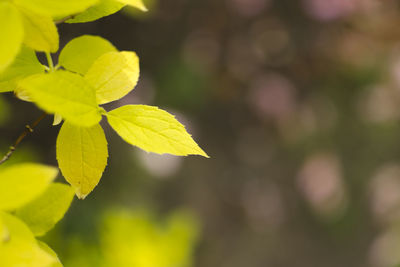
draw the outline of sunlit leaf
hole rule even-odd
[[[51,181],[56,177],[58,172],[56,168],[46,166],[37,164],[18,164],[20,165],[15,165],[5,168],[0,171],[0,210],[12,210],[22,206],[37,197],[45,191]]]
[[[15,3],[36,13],[53,17],[58,17],[71,15],[79,13],[85,10],[99,1],[97,0],[39,0],[14,0]]]
[[[50,255],[54,257],[56,260],[56,262],[55,262],[48,267],[61,267],[63,266],[59,259],[57,255],[47,244],[43,242],[38,240],[38,244],[41,249],[46,252]]]
[[[12,62],[19,51],[23,40],[24,35],[23,24],[20,13],[18,11],[10,2],[0,1],[0,52],[0,72],[7,68]]]
[[[44,73],[44,66],[40,64],[37,58],[35,53],[32,49],[22,46],[21,49],[12,64],[7,68],[6,68],[4,72],[0,73],[0,92],[12,91],[16,89],[17,81],[28,76],[39,73]]]
[[[68,70],[82,74],[86,73],[95,60],[105,53],[113,51],[117,51],[115,47],[107,40],[98,36],[85,35],[79,37],[72,40],[65,46],[61,52],[59,59],[59,64]]]
[[[107,114],[108,120],[113,129],[127,142],[149,152],[159,153],[160,154],[167,153],[175,155],[185,156],[191,154],[201,155],[207,157],[207,154],[201,149],[187,132],[184,126],[176,120],[174,116],[164,111],[152,106],[138,105],[127,105],[111,111]]]
[[[29,47],[37,51],[46,52],[57,52],[59,45],[59,37],[57,29],[51,17],[44,15],[39,15],[32,12],[23,8],[20,9],[22,15],[24,27],[25,36],[24,37],[24,43]]]
[[[9,214],[0,211],[0,216],[9,231],[9,238],[6,242],[0,243],[0,266],[11,267],[27,266],[32,267],[50,267],[58,261],[54,256],[48,253],[44,250],[40,248],[32,233],[26,225],[19,219]]]
[[[32,100],[41,108],[50,113],[57,113],[67,120],[74,124],[88,127],[98,123],[101,119],[100,111],[97,105],[94,90],[90,84],[79,75],[64,71],[57,71],[49,74],[41,74],[30,76],[18,83],[18,86],[27,91]]]
[[[92,21],[96,20],[103,17],[108,16],[117,12],[123,8],[126,5],[115,0],[100,0],[100,2],[81,13],[66,21],[68,23],[80,23]]]
[[[74,190],[68,185],[57,183],[52,183],[42,195],[17,210],[16,215],[24,221],[29,227],[35,236],[39,236],[43,235],[53,228],[56,223],[64,216],[70,205],[74,195]]]
[[[81,199],[85,198],[94,188],[98,183],[107,164],[108,153],[107,142],[104,132],[99,124],[89,128],[78,127],[65,122],[61,129],[57,139],[57,146],[56,150],[58,163],[62,173],[65,178],[74,188],[77,196]]]
[[[139,59],[135,52],[110,52],[103,55],[96,60],[90,68],[84,78],[95,88],[97,100],[99,104],[103,104],[117,100],[129,93],[137,84],[139,77]]]
[[[116,0],[118,1],[125,4],[139,9],[143,11],[147,11],[147,9],[144,4],[142,0]]]

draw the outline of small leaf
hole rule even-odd
[[[23,24],[20,13],[18,11],[12,4],[8,2],[0,1],[0,26],[1,24],[0,33],[0,73],[5,69],[11,64],[18,53],[20,49],[23,40],[24,34]]]
[[[25,90],[36,104],[47,112],[52,113],[57,113],[67,120],[77,125],[89,127],[97,123],[101,120],[101,114],[96,102],[94,89],[80,75],[71,73],[66,71],[57,71],[47,74],[41,74],[30,76],[18,83],[18,86]]]
[[[0,92],[12,91],[16,89],[17,81],[22,79],[28,76],[39,73],[44,73],[44,66],[40,64],[37,58],[35,53],[32,49],[22,46],[19,52],[14,61],[4,72],[0,73]]]
[[[47,233],[60,220],[61,220],[68,209],[74,196],[74,190],[70,186],[58,183],[52,183],[43,194],[16,211],[16,215],[27,224],[35,236],[41,236]]]
[[[65,122],[60,131],[57,140],[57,146],[56,150],[58,163],[62,173],[65,178],[74,188],[79,199],[83,199],[91,192],[98,183],[107,164],[108,152],[107,145],[107,141],[103,130],[99,124],[89,128],[78,127]]]
[[[201,149],[187,132],[182,124],[177,121],[174,116],[164,111],[152,106],[138,105],[127,105],[111,111],[107,114],[108,120],[113,129],[127,142],[140,148],[146,151],[160,154],[167,153],[175,155],[184,156],[191,154],[196,155],[200,155],[208,157],[206,153]]]
[[[148,10],[145,6],[142,0],[116,0],[118,1],[125,4],[139,9],[143,11],[148,11]]]
[[[66,21],[68,23],[82,23],[87,22],[94,21],[103,17],[108,16],[117,12],[122,9],[125,5],[125,4],[118,2],[114,0],[100,0],[100,2],[81,13]]]
[[[55,126],[59,125],[62,121],[63,120],[61,116],[57,114],[54,114],[54,117],[53,124],[51,125]]]
[[[35,239],[32,233],[26,225],[20,220],[14,216],[0,211],[0,216],[9,231],[9,238],[6,242],[0,243],[0,266],[19,266],[42,267],[51,267],[58,260],[54,256],[41,249]]]
[[[84,78],[95,88],[96,92],[97,101],[99,104],[103,104],[117,100],[129,93],[137,84],[139,77],[139,59],[135,52],[110,52],[103,55],[96,60],[90,68]]]
[[[97,0],[67,0],[69,1],[63,0],[13,0],[16,4],[32,11],[36,13],[53,17],[58,17],[67,16],[79,13],[85,10],[99,1]]]
[[[32,12],[23,8],[19,8],[22,15],[24,26],[25,37],[24,38],[24,43],[29,47],[37,51],[44,52],[57,52],[59,45],[59,37],[57,29],[51,17],[44,15],[39,15]]]
[[[95,62],[95,60],[105,53],[113,51],[117,51],[117,49],[107,40],[98,36],[86,35],[78,37],[72,40],[65,46],[61,52],[59,59],[59,64],[68,70],[82,74],[86,74],[91,65]]]
[[[54,180],[58,172],[56,168],[46,166],[37,164],[19,164],[0,170],[0,210],[13,210],[22,206],[36,198],[45,191],[51,181]]]

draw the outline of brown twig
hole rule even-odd
[[[17,147],[27,135],[33,132],[35,127],[45,118],[47,114],[45,113],[41,114],[32,124],[28,125],[25,126],[25,128],[24,132],[20,134],[20,135],[12,146],[10,146],[9,150],[6,154],[0,161],[0,165],[7,161],[12,155],[14,151],[15,151]]]

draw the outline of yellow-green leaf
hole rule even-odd
[[[56,260],[56,262],[55,262],[48,267],[63,267],[63,266],[59,259],[57,255],[53,250],[52,248],[51,248],[45,243],[39,240],[38,239],[38,244],[41,249],[46,252],[50,255],[54,257]]]
[[[96,102],[95,91],[91,85],[80,75],[64,71],[58,71],[47,74],[41,74],[30,76],[18,83],[18,86],[25,90],[37,105],[49,113],[57,113],[67,120],[77,125],[89,127],[97,123],[101,120],[100,110]]]
[[[17,81],[22,79],[28,76],[39,73],[44,73],[44,66],[40,64],[37,58],[35,53],[32,49],[22,46],[20,51],[16,57],[14,61],[4,72],[0,73],[0,92],[12,91],[16,89]]]
[[[58,261],[54,256],[48,253],[44,250],[40,248],[29,228],[24,223],[14,216],[0,211],[0,216],[9,231],[9,238],[6,242],[0,243],[0,266],[11,267],[27,266],[32,267],[50,267]]]
[[[147,11],[147,9],[144,4],[142,0],[116,0],[118,1],[125,4],[139,9],[143,11]]]
[[[70,205],[74,195],[74,190],[68,185],[57,183],[52,183],[43,194],[42,194],[37,198],[17,210],[15,214],[27,224],[35,236],[41,236],[48,232],[64,216]]]
[[[184,156],[191,154],[196,155],[200,155],[208,157],[206,153],[201,149],[187,132],[184,126],[176,120],[174,116],[164,111],[152,106],[138,105],[127,105],[111,111],[107,114],[108,120],[113,129],[127,142],[140,148],[146,151],[162,154],[166,153],[175,155]]]
[[[103,104],[117,100],[129,93],[137,84],[139,77],[139,59],[135,52],[122,52],[109,52],[99,57],[90,68],[84,78],[95,88],[96,92],[97,101],[99,104]]]
[[[108,153],[107,142],[103,129],[98,124],[89,128],[78,127],[65,122],[62,126],[57,139],[57,144],[56,151],[58,163],[62,173],[66,180],[71,184],[75,191],[78,198],[83,199],[91,192],[98,183],[107,164]]]
[[[20,13],[18,11],[12,4],[8,2],[0,1],[0,65],[0,72],[7,68],[13,61],[15,57],[18,53],[20,49],[23,39],[24,35],[23,24]]]
[[[24,43],[29,47],[37,51],[46,52],[57,52],[59,45],[59,37],[57,29],[53,20],[50,16],[43,15],[39,15],[31,11],[21,8],[19,9],[22,14],[25,35],[24,38]]]
[[[36,13],[53,17],[59,17],[71,15],[79,13],[85,10],[99,1],[97,0],[13,0],[18,5],[28,9]]]
[[[37,164],[30,164],[20,164],[5,168],[0,171],[0,210],[12,210],[20,207],[31,201],[44,192],[52,180],[54,180],[58,172],[56,168]]]
[[[68,23],[82,23],[96,20],[103,17],[108,16],[117,12],[122,9],[125,5],[125,4],[119,2],[114,0],[100,0],[100,2],[74,17],[73,18],[66,21]]]
[[[68,70],[82,74],[86,74],[91,65],[95,62],[95,60],[105,53],[113,51],[117,51],[117,49],[107,40],[98,36],[86,35],[78,37],[72,40],[65,46],[61,52],[59,59],[59,64]]]

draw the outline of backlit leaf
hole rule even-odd
[[[71,15],[76,14],[82,12],[91,6],[97,3],[99,0],[13,0],[18,5],[28,9],[36,13],[53,17],[59,17]]]
[[[94,188],[98,183],[107,164],[108,153],[107,142],[103,129],[98,124],[89,128],[78,127],[65,122],[60,131],[57,140],[57,146],[56,150],[58,163],[62,173],[65,178],[74,188],[77,196],[81,199],[85,198]]]
[[[21,10],[24,26],[25,35],[24,38],[24,43],[29,47],[37,51],[46,52],[57,52],[59,45],[59,37],[57,29],[51,17],[44,15],[39,15],[32,12],[21,7],[20,12]]]
[[[187,132],[184,126],[176,120],[174,116],[164,111],[152,106],[138,105],[127,105],[111,111],[107,114],[108,120],[113,129],[127,142],[133,145],[137,146],[146,151],[162,154],[166,153],[175,155],[184,156],[191,154],[201,155],[207,157],[207,154],[201,149]]]
[[[56,168],[46,166],[37,164],[18,164],[0,170],[0,210],[12,210],[20,207],[37,197],[45,191],[51,181],[54,180],[58,172]]]
[[[139,77],[139,59],[135,52],[127,52],[110,52],[103,55],[96,60],[90,68],[84,78],[95,88],[96,92],[97,101],[99,104],[103,104],[117,100],[129,93],[137,84]]]
[[[96,102],[95,93],[94,89],[80,75],[71,73],[66,71],[58,71],[47,74],[41,74],[30,76],[18,83],[18,86],[25,90],[36,104],[47,112],[52,113],[57,113],[67,120],[74,124],[88,127],[98,123],[101,119],[100,112]]]
[[[44,73],[44,66],[40,64],[37,58],[35,53],[32,49],[22,46],[19,52],[14,61],[4,72],[0,73],[0,92],[12,91],[16,89],[17,81],[28,76],[39,73]]]
[[[23,39],[24,35],[23,24],[20,13],[18,11],[10,2],[0,1],[0,52],[0,72],[7,68],[13,61],[15,57],[18,53],[20,49]]]
[[[85,35],[79,37],[72,40],[65,46],[61,52],[59,59],[59,64],[68,70],[82,74],[86,73],[95,60],[105,53],[113,51],[117,51],[117,49],[107,40],[98,36]]]
[[[74,17],[73,18],[66,21],[68,23],[80,23],[92,21],[96,20],[103,17],[108,16],[117,12],[123,8],[126,5],[115,0],[100,0],[100,2]]]
[[[19,266],[40,267],[50,267],[58,261],[54,256],[48,253],[44,250],[40,248],[32,233],[26,225],[20,220],[14,216],[0,211],[0,216],[9,231],[9,239],[5,242],[0,243],[0,266],[15,267]]]
[[[147,9],[144,4],[142,0],[116,0],[118,1],[125,4],[139,9],[143,11],[147,11]]]
[[[68,185],[57,183],[52,183],[46,190],[46,191],[37,198],[27,204],[16,211],[16,215],[27,224],[35,236],[41,236],[54,227],[55,224],[64,216],[70,205],[74,195],[74,190]]]
[[[63,266],[60,261],[56,253],[45,243],[39,240],[38,239],[38,244],[41,249],[46,252],[50,255],[54,257],[56,260],[56,262],[55,262],[48,267],[63,267]]]

